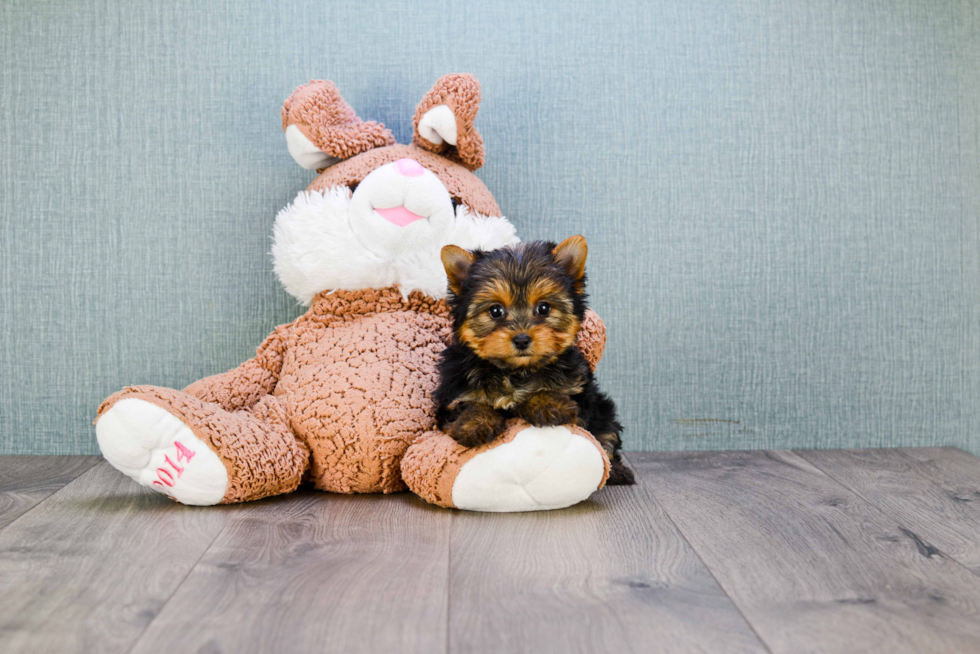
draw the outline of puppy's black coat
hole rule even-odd
[[[442,255],[449,281],[454,334],[452,344],[443,351],[439,365],[440,383],[435,395],[438,426],[468,448],[489,442],[502,433],[506,419],[516,416],[535,426],[577,424],[592,433],[604,448],[612,463],[608,484],[634,484],[633,472],[622,463],[620,452],[622,425],[617,421],[614,401],[599,390],[588,362],[574,343],[587,307],[585,288],[586,241],[578,235],[558,245],[551,242],[532,242],[498,250],[468,252],[452,245],[444,247]]]

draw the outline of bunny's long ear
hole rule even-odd
[[[298,87],[283,105],[281,115],[289,152],[300,166],[309,169],[322,169],[340,160],[352,157],[373,148],[395,144],[391,133],[382,123],[361,121],[350,106],[344,101],[333,82],[322,80],[313,80],[308,84]]]
[[[458,162],[470,170],[475,170],[483,166],[485,154],[482,138],[474,126],[481,98],[480,84],[472,74],[449,74],[440,78],[422,100],[415,112],[413,142],[418,146]]]

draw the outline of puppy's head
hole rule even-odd
[[[457,337],[479,357],[505,368],[533,369],[549,363],[574,344],[586,307],[585,281],[586,241],[582,236],[572,236],[558,245],[542,241],[526,243],[487,252],[479,251],[470,252],[453,245],[444,246],[441,256],[449,282],[451,308]]]

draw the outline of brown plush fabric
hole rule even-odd
[[[217,404],[227,411],[234,411],[251,408],[258,401],[273,391],[277,383],[281,371],[286,344],[286,325],[276,329],[258,348],[256,356],[230,371],[199,380],[185,388],[184,392],[194,396],[204,401]]]
[[[422,433],[434,427],[434,406],[431,396],[437,382],[436,361],[451,337],[447,304],[414,291],[406,302],[395,288],[378,290],[342,291],[316,296],[309,311],[290,326],[281,377],[274,392],[286,408],[295,434],[309,445],[312,455],[310,477],[317,488],[342,493],[369,492],[393,492],[404,490],[399,464],[407,447]]]
[[[465,167],[442,156],[434,154],[415,145],[396,145],[373,149],[350,159],[338,163],[325,169],[308,187],[307,191],[324,191],[335,186],[347,186],[352,188],[358,184],[371,172],[381,166],[403,158],[414,159],[437,176],[447,189],[450,195],[480,214],[491,216],[501,216],[501,210],[490,192],[480,179]]]
[[[577,339],[577,345],[585,357],[594,372],[603,355],[606,342],[606,328],[603,322],[593,310],[587,309]]]
[[[417,107],[414,117],[414,129],[413,144],[458,162],[471,171],[478,169],[484,164],[485,152],[481,135],[474,126],[481,99],[480,84],[472,74],[448,74],[439,79]],[[457,144],[454,146],[448,143],[434,144],[422,137],[418,131],[419,124],[426,112],[440,105],[447,105],[456,117],[457,129]]]
[[[289,428],[287,416],[280,402],[273,396],[265,395],[246,410],[230,412],[213,403],[206,402],[185,392],[153,386],[132,386],[114,394],[104,401],[97,412],[100,416],[120,400],[132,398],[143,400],[159,406],[178,418],[222,460],[228,473],[229,486],[221,503],[238,503],[293,491],[297,488],[307,468],[310,454],[306,445],[296,438]]]
[[[336,158],[346,159],[376,147],[391,145],[395,142],[391,132],[381,124],[361,121],[350,106],[344,101],[333,82],[322,80],[313,80],[308,84],[298,87],[284,103],[281,112],[283,130],[294,124],[320,150]]]
[[[429,503],[448,508],[456,508],[452,502],[452,488],[458,473],[461,468],[460,455],[465,450],[448,435],[440,431],[429,431],[422,435],[416,443],[409,447],[401,462],[402,477],[409,490]],[[504,434],[494,442],[504,443]],[[510,433],[510,441],[517,433]]]
[[[493,442],[474,448],[466,448],[458,444],[448,435],[439,431],[429,431],[409,448],[401,463],[402,476],[409,489],[427,502],[447,508],[455,508],[452,499],[452,492],[457,475],[465,464],[478,454],[513,441],[517,434],[529,425],[518,419],[508,421],[506,430]],[[602,488],[608,479],[610,468],[608,457],[599,443],[590,433],[579,427],[569,425],[572,432],[589,440],[598,450],[604,463],[604,473],[598,488]]]

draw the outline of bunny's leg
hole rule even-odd
[[[590,433],[576,426],[534,427],[518,419],[511,419],[502,435],[490,443],[474,448],[464,448],[443,432],[429,432],[409,447],[401,463],[403,479],[411,490],[426,501],[440,506],[479,511],[504,512],[530,511],[563,508],[584,500],[604,485],[609,475],[610,463],[605,451]]]
[[[246,410],[230,411],[181,391],[153,386],[130,387],[111,396],[100,406],[96,426],[97,438],[104,457],[116,468],[142,485],[164,494],[184,504],[201,505],[242,502],[292,491],[298,486],[309,465],[309,450],[290,431],[285,411],[277,399],[270,395],[264,396]]]

